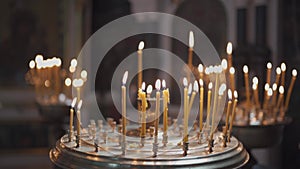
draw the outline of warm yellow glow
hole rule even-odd
[[[70,72],[73,73],[75,72],[76,68],[72,66],[70,66],[69,69]]]
[[[197,81],[195,79],[193,88],[195,92],[198,92],[199,91],[199,87]]]
[[[281,86],[279,88],[279,93],[282,94],[284,93],[284,88],[285,87]]]
[[[186,77],[183,78],[183,83],[184,87],[187,87],[188,86],[188,82]]]
[[[147,88],[147,94],[151,94],[153,89],[152,85],[148,85]]]
[[[77,88],[81,87],[83,84],[83,80],[81,79],[74,79],[73,82],[73,86]]]
[[[161,82],[160,79],[157,79],[155,85],[156,90],[160,90],[161,86]]]
[[[122,79],[122,84],[125,85],[127,81],[128,75],[128,71],[125,71],[125,72]]]
[[[192,31],[190,31],[189,34],[189,47],[192,48],[194,47],[194,35]]]
[[[86,70],[82,70],[81,73],[81,78],[86,79],[87,77],[87,71]]]
[[[74,67],[74,69],[77,65],[77,60],[74,58],[73,58],[70,63],[71,66],[69,67]]]
[[[253,83],[252,85],[252,89],[255,90],[257,89],[257,84]]]
[[[231,100],[232,100],[232,93],[231,89],[228,89],[228,99]]]
[[[296,77],[297,75],[297,71],[298,70],[294,69],[292,71],[292,76]]]
[[[256,76],[252,78],[254,79],[252,80],[253,84],[256,84],[257,86],[258,82],[258,78]]]
[[[227,60],[226,59],[222,59],[221,64],[221,65],[224,71],[225,70],[226,70],[228,65],[227,64]]]
[[[243,66],[243,71],[244,73],[248,73],[248,66],[246,65]]]
[[[232,66],[229,70],[230,75],[231,74],[235,74],[235,68],[233,67]]]
[[[236,90],[235,89],[234,94],[235,99],[239,98],[238,97],[238,94]]]
[[[143,50],[144,48],[144,42],[142,41],[141,40],[138,46],[138,50]]]
[[[283,62],[281,65],[281,71],[284,72],[286,71],[286,64]]]
[[[280,67],[277,67],[276,70],[276,74],[281,74],[281,70]]]
[[[277,87],[277,84],[275,82],[272,86],[273,91],[276,91]]]
[[[233,43],[229,42],[228,41],[226,50],[228,55],[231,55],[232,53],[232,44]]]
[[[71,80],[70,78],[66,78],[65,80],[65,84],[66,86],[70,86],[72,81]]]
[[[142,82],[141,88],[144,92],[146,88],[146,83],[144,82]]]
[[[162,83],[162,87],[165,88],[166,88],[166,82],[163,78]]]
[[[202,79],[199,79],[200,88],[201,87],[203,87],[204,83]]]
[[[266,83],[264,87],[265,91],[268,91],[270,87],[268,83]]]
[[[269,87],[267,94],[269,97],[272,96],[273,92],[274,91],[270,88]]]
[[[208,87],[209,90],[211,90],[213,86],[212,82],[209,82]]]
[[[46,80],[44,84],[46,87],[50,87],[50,81],[48,80]]]
[[[272,68],[272,63],[270,62],[267,63],[267,68],[270,69]]]
[[[31,69],[33,69],[35,67],[35,63],[32,59],[29,63],[30,70]]]
[[[199,64],[198,66],[198,70],[201,74],[202,73],[204,68],[202,64]]]

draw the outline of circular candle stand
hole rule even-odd
[[[157,148],[158,152],[156,157],[153,157],[154,145],[154,137],[147,135],[144,146],[140,146],[140,138],[136,132],[137,126],[133,127],[128,126],[128,130],[125,145],[126,145],[125,154],[122,154],[123,144],[119,139],[123,136],[119,132],[109,130],[111,129],[99,131],[98,127],[97,131],[94,135],[94,139],[87,130],[89,129],[83,129],[80,138],[80,146],[78,146],[77,136],[70,141],[68,135],[65,135],[58,140],[55,147],[49,153],[51,161],[60,168],[159,168],[219,168],[238,168],[246,164],[249,159],[249,155],[243,146],[244,145],[234,137],[232,137],[230,142],[228,142],[226,147],[222,147],[222,133],[219,132],[215,132],[213,152],[209,153],[207,149],[207,141],[199,142],[196,131],[191,131],[189,135],[189,148],[186,156],[183,156],[182,144],[180,144],[182,136],[176,132],[169,131],[168,143],[164,146],[162,143],[163,137],[162,138],[163,131],[159,130]]]

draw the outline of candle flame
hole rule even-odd
[[[221,73],[222,71],[223,70],[221,65],[217,65],[216,67],[215,65],[215,73]]]
[[[87,77],[87,71],[86,70],[82,70],[81,73],[81,78],[86,79]]]
[[[269,62],[267,64],[267,69],[271,69],[272,68],[272,64],[273,63]]]
[[[275,82],[272,86],[273,91],[276,91],[277,87],[277,84]]]
[[[232,93],[231,89],[228,89],[228,99],[231,100],[232,100]]]
[[[189,96],[192,92],[192,85],[193,84],[189,83],[188,90],[188,91]]]
[[[59,57],[58,59],[57,57],[55,66],[60,67],[62,63],[61,59]]]
[[[199,87],[197,81],[195,79],[193,88],[195,92],[198,92],[199,91]]]
[[[122,84],[125,85],[127,81],[128,75],[128,71],[125,71],[125,72],[122,79]]]
[[[32,59],[29,63],[30,70],[31,69],[33,69],[35,67],[35,63]]]
[[[232,53],[232,44],[233,43],[229,42],[227,44],[227,49],[226,50],[228,55],[231,55]]]
[[[165,88],[166,88],[166,82],[163,78],[162,83],[162,87]]]
[[[276,70],[276,74],[281,74],[281,70],[280,67],[277,67]]]
[[[246,65],[243,66],[243,71],[244,73],[248,73],[248,66]]]
[[[264,87],[265,91],[269,91],[267,90],[271,87],[270,86],[267,82]]]
[[[76,97],[74,98],[73,99],[71,105],[72,108],[74,108],[77,100],[77,97]]]
[[[192,31],[190,31],[189,34],[189,47],[192,48],[194,47],[194,35]]]
[[[273,92],[274,91],[270,88],[269,87],[267,94],[269,97],[272,96]]]
[[[44,84],[46,87],[50,87],[50,82],[51,81],[47,80],[44,82]]]
[[[284,88],[285,87],[281,86],[279,88],[279,93],[282,94],[284,93]]]
[[[286,71],[286,65],[283,61],[283,63],[281,63],[281,71],[284,72]]]
[[[252,85],[252,89],[255,90],[257,89],[257,84],[253,83]]]
[[[188,86],[188,82],[186,77],[183,78],[183,83],[184,87],[187,87]]]
[[[212,82],[209,82],[208,87],[209,90],[211,90],[213,86]]]
[[[81,99],[78,103],[77,108],[79,111],[81,109],[82,105],[82,101]]]
[[[201,87],[203,87],[204,83],[202,79],[199,79],[200,88]]]
[[[205,70],[205,74],[208,75],[210,74],[210,67],[206,67]]]
[[[144,92],[146,88],[146,83],[144,82],[142,82],[141,88]]]
[[[235,74],[235,68],[233,67],[232,66],[229,70],[230,75],[231,74]]]
[[[70,78],[66,78],[65,81],[65,85],[69,87],[70,86],[72,82]]]
[[[73,82],[73,86],[76,88],[78,88],[82,86],[83,84],[83,80],[81,79],[74,79]]]
[[[204,68],[202,64],[199,64],[198,67],[198,71],[201,73],[203,73],[203,70]]]
[[[153,89],[152,85],[148,85],[147,88],[147,92],[146,90],[147,94],[151,94]]]
[[[37,56],[36,54],[35,61],[37,64],[43,61],[44,60],[42,55],[40,54],[38,54]]]
[[[143,50],[144,48],[144,42],[142,41],[141,40],[138,46],[138,50]]]
[[[226,59],[222,59],[221,64],[221,65],[224,71],[225,70],[226,70],[228,66],[227,61]]]
[[[223,95],[226,89],[226,85],[224,83],[220,85],[219,92],[218,92],[220,96]]]
[[[74,58],[73,58],[70,63],[70,66],[75,68],[77,65],[77,60]]]
[[[253,76],[252,83],[257,85],[258,83],[258,78],[255,76],[254,78]]]
[[[155,85],[156,90],[160,90],[161,86],[161,82],[160,79],[157,79]]]
[[[297,75],[297,71],[298,70],[294,69],[292,71],[292,76],[296,77]]]
[[[239,98],[238,97],[238,93],[235,89],[234,94],[235,99]]]

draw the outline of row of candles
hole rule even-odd
[[[30,84],[34,85],[35,88],[36,98],[39,103],[46,105],[57,104],[60,102],[69,102],[71,97],[71,87],[73,86],[76,90],[78,99],[80,99],[80,89],[83,85],[87,78],[87,70],[81,70],[79,78],[74,78],[72,81],[71,78],[76,70],[77,66],[77,59],[72,59],[70,63],[69,72],[65,71],[62,67],[62,63],[61,59],[56,57],[45,59],[42,55],[38,54],[34,60],[29,61],[29,68],[30,68],[26,77]]]

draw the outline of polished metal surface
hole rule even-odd
[[[171,138],[165,148],[160,140],[159,145],[159,149],[157,157],[152,157],[152,146],[153,138],[148,138],[144,147],[140,147],[138,143],[139,138],[127,140],[127,146],[126,155],[122,155],[121,146],[116,142],[117,140],[116,133],[108,133],[107,142],[99,142],[99,151],[95,153],[95,148],[92,143],[90,138],[87,136],[83,136],[81,145],[79,148],[75,148],[76,145],[74,141],[70,142],[69,143],[67,134],[57,141],[56,147],[51,150],[49,154],[53,163],[62,168],[238,168],[244,165],[249,159],[249,155],[242,145],[236,138],[232,137],[231,142],[227,144],[227,148],[222,146],[221,133],[217,132],[215,135],[215,141],[212,154],[207,152],[207,141],[200,145],[195,136],[190,138],[188,156],[183,156],[182,145],[178,145],[178,140]]]

